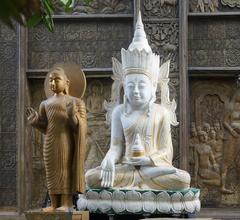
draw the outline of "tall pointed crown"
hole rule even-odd
[[[139,11],[139,13],[135,29],[135,31],[133,39],[127,50],[126,51],[123,47],[121,51],[122,66],[124,73],[124,75],[133,74],[142,74],[146,75],[150,78],[152,82],[157,82],[158,78],[160,62],[160,57],[156,54],[153,53],[148,43],[148,42],[142,21],[141,17],[141,13]]]

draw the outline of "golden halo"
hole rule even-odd
[[[59,64],[55,64],[51,70],[50,70],[46,76],[44,83],[44,88],[45,94],[47,98],[53,95],[54,94],[49,85],[49,76],[52,71],[58,67],[63,69],[65,74],[69,80],[70,81],[69,88],[69,95],[72,96],[80,98],[82,98],[85,92],[86,88],[86,78],[84,73],[81,69],[80,66],[74,63],[57,63]]]

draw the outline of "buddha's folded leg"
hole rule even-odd
[[[115,177],[113,187],[117,188],[124,187],[130,187],[133,185],[134,181],[134,174],[135,168],[131,166],[124,164],[125,165],[119,164],[118,163],[115,167]],[[85,176],[87,187],[92,188],[100,188],[101,186],[101,182],[102,180],[100,178],[101,171],[101,167],[100,166],[93,169],[91,169],[86,172]]]
[[[147,175],[144,173],[144,169],[140,169],[139,173],[144,181],[143,182],[146,188],[150,188],[158,190],[169,190],[169,189],[173,190],[182,189],[186,189],[190,187],[190,184],[191,178],[188,172],[175,168],[176,170],[176,172],[172,174],[163,175],[156,177],[151,178]]]

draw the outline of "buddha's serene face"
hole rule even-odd
[[[152,94],[152,84],[150,80],[146,75],[140,74],[131,74],[126,76],[125,81],[124,90],[125,88],[125,94],[129,102],[129,104],[135,107],[138,107],[146,104],[150,101]]]
[[[61,69],[55,69],[57,70],[53,70],[51,74],[50,72],[49,81],[50,89],[55,93],[60,94],[58,93],[64,92],[67,86],[67,81],[68,81],[65,75],[63,70]]]

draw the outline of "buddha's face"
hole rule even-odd
[[[125,94],[128,100],[129,104],[133,106],[134,107],[139,107],[146,104],[150,101],[152,94],[152,84],[149,78],[146,76],[142,74],[129,74],[131,75],[127,75],[125,79],[124,90],[125,88]]]
[[[49,78],[49,82],[50,88],[53,92],[58,94],[64,92],[68,84],[68,81],[65,75],[63,70],[61,69],[55,69],[57,70],[53,70],[50,74]]]

